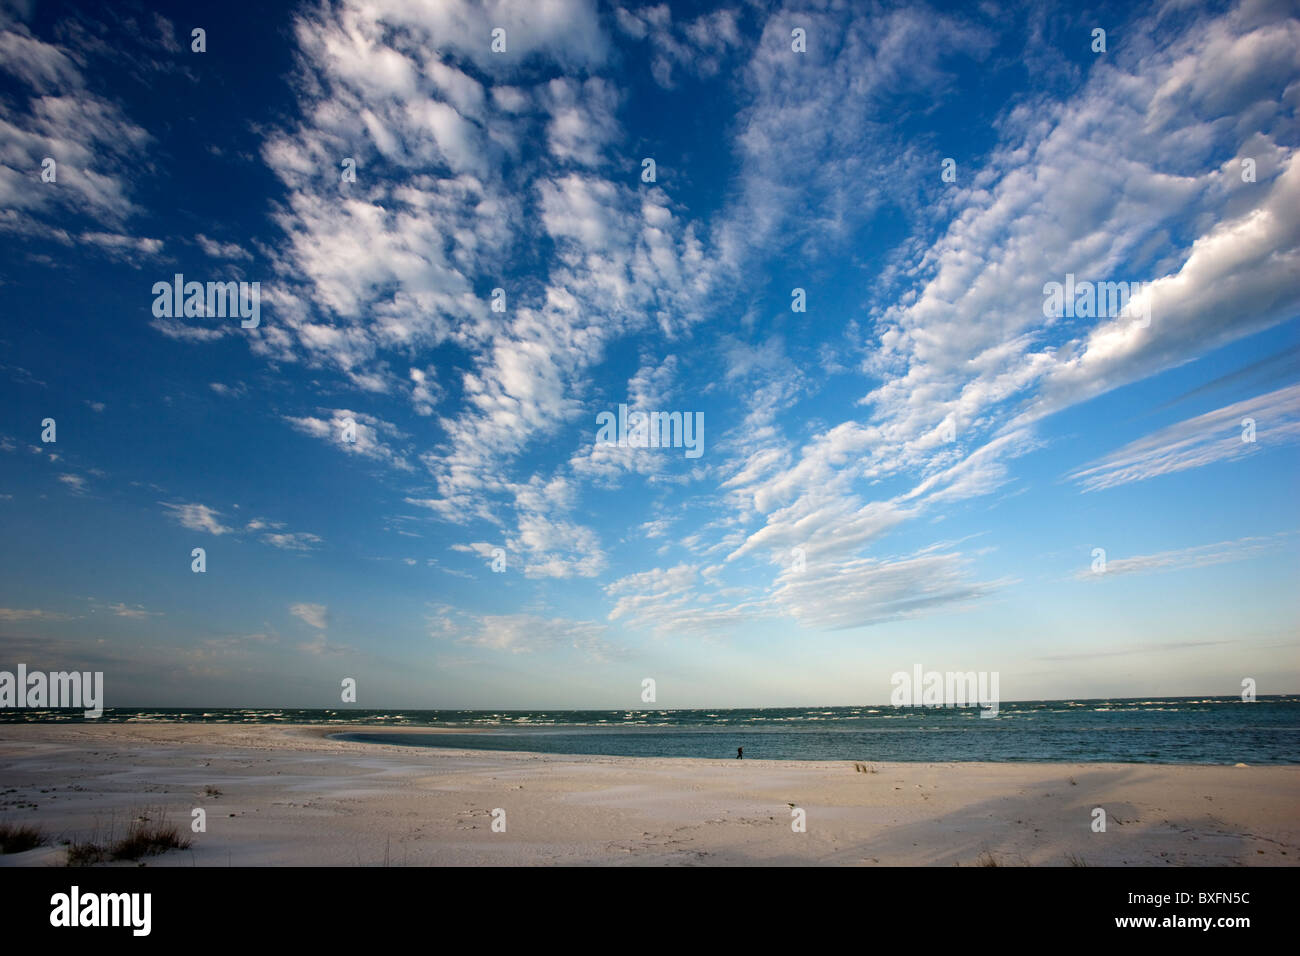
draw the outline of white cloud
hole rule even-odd
[[[865,344],[861,370],[881,383],[861,400],[871,418],[828,425],[796,452],[780,435],[758,429],[751,440],[736,442],[723,486],[739,517],[764,521],[730,557],[786,553],[796,545],[840,561],[896,524],[947,503],[990,492],[1011,478],[1006,461],[1040,445],[1031,427],[1045,415],[1175,365],[1295,314],[1300,294],[1300,165],[1293,151],[1258,133],[1282,107],[1270,91],[1300,67],[1300,23],[1236,12],[1173,32],[1163,24],[1159,49],[1145,42],[1097,64],[1074,96],[1057,104],[1043,97],[1010,110],[997,125],[1001,142],[981,169],[963,169],[958,184],[935,200],[953,215],[945,231],[880,282],[872,296],[894,296],[873,309],[876,337]],[[790,205],[781,185],[794,179],[814,190],[825,168],[827,193],[856,181],[852,144],[868,137],[862,126],[821,134],[821,149],[805,149],[814,120],[802,99],[779,95],[795,82],[792,64],[766,36],[750,69],[760,93],[741,144],[753,153],[747,213],[729,220],[722,248],[739,257],[756,245],[769,246]],[[1090,280],[1152,280],[1150,327],[1132,319],[1044,320],[1043,285],[1068,273]],[[883,38],[874,57],[860,54],[837,66],[865,33],[808,65],[838,79],[851,62],[863,69],[855,94],[867,97],[910,82],[898,73],[928,28],[927,15],[902,12],[867,31]],[[860,483],[911,477],[911,492],[864,502]],[[980,52],[986,42],[979,34],[944,25],[940,47]],[[1133,469],[1184,465],[1208,452],[1188,447],[1188,459],[1168,455],[1130,463]],[[1242,183],[1239,156],[1258,157],[1259,183]],[[942,85],[937,59],[929,57],[915,76]],[[1118,460],[1084,476],[1094,481],[1114,481]],[[1278,440],[1290,435],[1290,419],[1269,413]],[[811,221],[831,242],[844,222]],[[1185,249],[1171,243],[1171,237],[1191,228],[1192,241]],[[843,100],[847,76],[822,91]],[[1156,260],[1149,250],[1172,247],[1173,254]],[[1227,435],[1213,454],[1227,453]]]
[[[519,56],[539,63],[601,66],[606,42],[593,6],[587,3],[463,5],[454,2],[418,13],[384,1],[304,12],[295,23],[304,66],[298,90],[303,122],[268,137],[263,157],[285,184],[288,198],[275,214],[288,239],[276,264],[283,290],[273,304],[278,322],[249,339],[268,358],[336,368],[358,387],[377,392],[408,391],[417,414],[432,417],[445,387],[426,368],[410,366],[405,380],[392,366],[414,352],[452,342],[466,355],[459,377],[461,406],[437,421],[444,439],[422,457],[437,492],[408,498],[451,521],[500,520],[499,511],[515,507],[508,477],[514,458],[576,417],[588,373],[610,341],[647,324],[681,328],[699,317],[687,300],[703,298],[704,252],[691,227],[676,221],[663,191],[632,186],[612,145],[617,136],[618,85],[599,76],[538,79],[531,72],[500,72]],[[590,533],[561,515],[518,515],[516,534],[534,575],[590,574],[602,561]],[[501,270],[521,245],[540,239],[539,228],[561,241],[539,284],[511,285]],[[511,55],[494,58],[487,53],[492,24],[506,27]],[[505,288],[508,310],[494,314],[477,288]],[[297,418],[294,426],[323,438],[328,428],[321,418]],[[341,182],[340,156],[356,159],[357,182]],[[537,551],[527,543],[544,539],[567,554]],[[372,457],[405,462],[375,442]],[[458,67],[468,57],[480,70],[477,79]]]
[[[202,234],[198,234],[194,237],[204,254],[212,258],[231,260],[252,260],[252,255],[237,243],[232,242],[224,243],[210,238]]]
[[[105,607],[116,616],[136,620],[142,620],[161,613],[149,611],[139,605],[131,606],[126,605],[121,602],[108,605]]]
[[[443,391],[437,382],[436,375],[437,371],[435,366],[431,366],[426,369],[410,368],[409,375],[412,383],[411,390],[411,400],[417,414],[427,416],[432,414],[437,403],[442,399]]]
[[[326,656],[331,657],[340,656],[352,650],[346,645],[330,642],[324,634],[318,634],[309,641],[301,642],[296,645],[299,651],[316,656]]]
[[[290,613],[315,629],[323,630],[327,628],[328,610],[326,605],[310,603],[296,603],[289,606]]]
[[[160,318],[151,321],[150,326],[169,338],[181,341],[194,342],[210,342],[218,340],[231,333],[231,326],[227,325],[219,326],[200,326],[187,324],[184,320]]]
[[[805,627],[823,629],[842,629],[868,626],[937,610],[964,606],[990,595],[1010,582],[974,580],[967,566],[969,562],[959,554],[920,553],[908,558],[886,561],[865,558],[824,564],[811,555],[804,571],[785,570],[773,595],[773,603]]]
[[[592,77],[583,82],[560,76],[539,90],[543,106],[550,115],[546,131],[548,150],[556,160],[591,167],[602,165],[607,147],[622,134],[616,116],[618,93],[614,83],[599,77]]]
[[[1004,403],[1042,391],[1020,420],[1021,424],[1169,367],[1291,315],[1300,299],[1300,228],[1288,211],[1300,201],[1300,171],[1291,152],[1256,135],[1263,173],[1258,184],[1241,183],[1238,162],[1210,162],[1229,147],[1233,111],[1260,104],[1235,100],[1230,108],[1196,77],[1215,76],[1243,97],[1276,68],[1288,33],[1300,38],[1300,24],[1257,26],[1234,14],[1163,37],[1162,48],[1122,53],[1095,68],[1078,95],[1066,102],[1013,111],[1002,124],[1004,141],[987,166],[951,195],[965,209],[920,261],[917,294],[885,310],[877,343],[864,367],[886,381],[863,400],[918,454],[943,420],[952,420],[961,434],[1008,418]],[[1134,319],[1044,321],[1043,283],[1064,280],[1067,272],[1088,280],[1152,280],[1150,325]],[[1165,248],[1186,223],[1209,224],[1189,248],[1152,262],[1148,249]],[[1222,60],[1238,33],[1270,48],[1262,59]],[[1292,41],[1291,71],[1300,64]]]
[[[1075,578],[1082,580],[1103,580],[1117,575],[1203,567],[1249,559],[1276,549],[1282,542],[1278,535],[1270,538],[1252,537],[1129,557],[1107,557],[1104,571],[1092,571],[1091,566],[1076,571]]]
[[[145,130],[129,120],[119,106],[85,88],[84,60],[78,51],[37,39],[26,26],[11,19],[9,12],[0,9],[0,69],[18,81],[15,101],[26,107],[7,111],[0,122],[0,217],[0,232],[68,244],[84,243],[125,261],[160,252],[162,243],[156,239],[131,237],[119,231],[139,210],[130,197],[132,173],[141,168],[139,158],[146,154],[151,138]],[[81,216],[103,228],[74,232],[50,223],[74,221]],[[54,161],[55,182],[40,179],[46,158]]]
[[[78,238],[81,242],[94,245],[110,256],[125,262],[135,263],[141,256],[155,256],[163,250],[163,240],[144,237],[135,237],[119,233],[101,232],[82,232]]]
[[[262,540],[282,550],[307,551],[312,550],[324,540],[317,535],[304,532],[275,532],[262,535]]]
[[[673,22],[671,10],[667,4],[657,4],[634,11],[622,8],[615,8],[616,22],[621,32],[632,38],[649,41],[651,53],[649,63],[651,75],[662,88],[670,89],[676,86],[675,73],[681,72],[691,76],[710,77],[718,73],[728,52],[741,46],[737,10],[725,9],[702,15],[689,22]]]
[[[594,660],[603,661],[618,653],[618,649],[606,639],[607,626],[596,622],[550,617],[527,613],[486,615],[468,614],[446,606],[437,606],[429,619],[431,637],[443,639],[450,638],[464,644],[513,654],[562,649],[573,649]]]
[[[606,595],[617,600],[608,615],[609,621],[619,621],[628,627],[648,630],[660,636],[705,635],[746,624],[760,618],[773,616],[773,610],[758,598],[736,602],[736,596],[745,596],[746,592],[736,590],[725,592],[696,566],[683,563],[667,569],[655,569],[623,576],[605,587]]]
[[[0,608],[0,621],[7,622],[16,622],[32,620],[65,620],[68,615],[37,609]]]
[[[1225,461],[1232,461],[1270,449],[1300,441],[1300,385],[1293,385],[1255,398],[1244,400],[1163,428],[1131,443],[1070,474],[1071,479],[1080,483],[1086,493]],[[1246,418],[1254,422],[1253,440],[1247,440]]]
[[[301,432],[324,441],[345,452],[374,460],[400,471],[410,471],[412,467],[402,451],[394,448],[390,442],[401,441],[407,437],[395,425],[371,415],[346,409],[321,409],[329,418],[314,416],[295,417],[286,415],[284,420]],[[353,434],[356,441],[346,440]]]
[[[200,531],[215,535],[230,533],[233,529],[221,523],[220,518],[221,512],[202,504],[194,503],[172,503],[160,502],[170,513],[172,518],[185,528],[196,531]]]

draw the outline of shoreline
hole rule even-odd
[[[62,865],[66,852],[57,840],[86,841],[94,832],[123,829],[135,815],[163,812],[194,845],[144,860],[147,865],[985,865],[1296,865],[1300,860],[1300,765],[1232,766],[1206,764],[905,762],[848,761],[574,755],[343,741],[341,726],[140,722],[112,724],[0,724],[0,822],[37,824],[53,838],[52,845],[0,857],[0,865]],[[384,728],[383,733],[465,733],[457,728]],[[206,832],[189,833],[195,808],[206,814]],[[1097,807],[1106,811],[1107,832],[1092,831]],[[791,829],[795,808],[804,812],[806,832]],[[493,831],[493,810],[504,811],[505,832]]]
[[[1038,760],[879,760],[844,758],[777,758],[751,757],[747,755],[742,760],[780,764],[837,766],[870,763],[875,765],[904,767],[917,765],[938,766],[948,765],[1027,766],[1066,766],[1077,767],[1100,766],[1124,767],[1128,766],[1167,767],[1300,767],[1300,760],[1270,763],[1136,760],[1072,761]],[[575,759],[594,757],[631,760],[668,760],[701,761],[713,764],[738,759],[732,756],[706,757],[681,757],[653,754],[612,754],[533,750],[508,750],[495,748],[446,747],[434,745],[421,748],[436,750],[452,750],[480,754],[503,754],[536,755]],[[474,734],[490,735],[494,730],[479,728],[464,730],[442,727],[436,728],[404,727],[396,728],[337,730],[322,734],[325,739],[337,739],[343,734],[378,736],[382,735],[431,734],[458,736]],[[389,744],[379,741],[339,741],[373,747],[393,746],[405,749],[422,747],[415,744]],[[312,728],[318,725],[301,725]]]

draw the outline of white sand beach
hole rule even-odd
[[[964,865],[1106,866],[1293,865],[1300,861],[1300,766],[1249,767],[1113,764],[873,763],[862,773],[850,762],[631,758],[412,748],[336,741],[325,736],[351,727],[140,723],[0,726],[0,822],[37,824],[52,837],[52,845],[0,857],[0,865],[63,865],[67,852],[59,843],[120,831],[137,815],[166,816],[193,839],[193,846],[146,859],[150,866],[305,865]],[[189,833],[194,808],[206,810],[206,833]],[[806,833],[792,830],[792,805],[806,813]],[[1107,832],[1092,832],[1093,809],[1107,812]],[[504,810],[505,832],[494,832],[492,811]]]

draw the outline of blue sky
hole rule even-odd
[[[0,665],[104,670],[108,705],[338,707],[341,678],[357,679],[359,707],[641,707],[642,679],[654,678],[659,708],[884,703],[898,669],[999,671],[1003,699],[1238,693],[1246,676],[1265,694],[1300,692],[1296,472],[1300,457],[1300,23],[1285,3],[1061,6],[991,2],[967,7],[878,4],[614,5],[347,0],[327,6],[0,4],[0,536]],[[619,407],[704,416],[703,453],[597,444],[597,415]],[[259,283],[260,319],[155,316],[153,286],[180,273],[187,281]],[[1127,314],[1046,315],[1045,284],[1138,282]]]

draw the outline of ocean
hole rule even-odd
[[[412,746],[623,756],[734,758],[739,747],[747,758],[789,760],[912,761],[1023,761],[1232,764],[1300,764],[1300,696],[1268,696],[1247,704],[1235,697],[1002,702],[997,718],[981,718],[976,708],[894,708],[890,706],[677,710],[563,710],[507,711],[316,709],[106,709],[100,723],[162,721],[338,725],[341,739]],[[79,712],[0,710],[0,722],[85,722]],[[466,733],[385,733],[394,727],[462,730]]]

